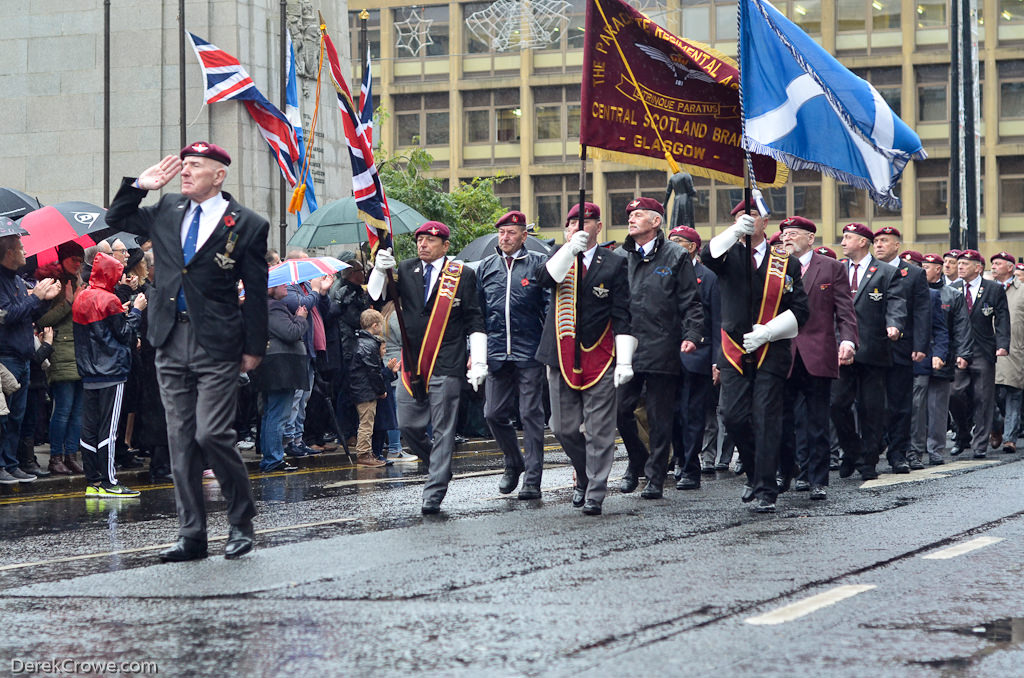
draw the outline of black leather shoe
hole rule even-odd
[[[578,486],[575,486],[573,491],[572,498],[572,506],[576,508],[580,508],[584,506],[585,502],[585,496],[586,488],[582,488]]]
[[[942,465],[946,462],[941,456],[936,455],[929,458],[929,465],[933,466]]]
[[[255,536],[253,525],[251,522],[242,525],[231,525],[230,527],[228,540],[225,547],[224,555],[225,559],[236,559],[250,552],[254,548]]]
[[[848,461],[845,457],[841,462],[839,468],[839,478],[847,478],[853,475],[853,474],[856,469],[856,465],[852,460]]]
[[[499,484],[499,492],[502,494],[509,494],[518,486],[520,475],[524,472],[520,470],[506,470],[502,475]]]
[[[916,456],[912,457],[908,457],[908,464],[911,470],[924,470],[925,466],[922,462],[919,457]]]
[[[776,513],[776,505],[774,500],[763,496],[758,502],[754,509],[755,512],[760,513]]]
[[[173,482],[173,478],[170,473],[162,472],[156,472],[150,471],[150,479],[151,483],[158,483]]]
[[[631,493],[637,489],[639,482],[637,476],[631,472],[627,471],[622,478],[620,485],[620,492],[625,493]]]
[[[792,480],[791,476],[785,476],[777,473],[776,477],[776,481],[778,494],[786,493],[790,488]]]
[[[434,500],[425,500],[421,507],[421,513],[424,515],[429,515],[438,514],[440,511],[440,501]]]
[[[794,482],[793,490],[799,492],[808,491],[812,489],[811,485],[808,481],[799,479]]]
[[[207,558],[208,554],[207,546],[206,542],[185,537],[179,537],[175,545],[160,552],[159,557],[162,562],[182,562]]]
[[[895,474],[910,474],[910,467],[908,463],[904,462],[900,462],[892,467],[892,472]]]
[[[879,477],[876,469],[872,466],[865,466],[860,469],[860,475],[862,479],[866,481],[876,479]]]
[[[523,500],[533,500],[541,498],[541,491],[539,486],[529,485],[524,485],[518,494],[518,499]]]
[[[959,456],[963,452],[965,448],[958,444],[954,444],[950,451],[950,456]]]
[[[754,491],[753,487],[749,485],[744,485],[743,490],[741,497],[741,501],[745,503],[749,503],[755,498]]]
[[[811,488],[810,495],[810,500],[825,500],[827,495],[824,486],[816,485]]]
[[[676,484],[676,490],[695,490],[700,489],[701,483],[700,478],[692,478],[683,476]]]
[[[602,507],[601,503],[592,499],[586,501],[582,509],[582,513],[586,515],[601,515],[602,511]]]
[[[714,476],[716,472],[716,466],[711,465],[701,467],[701,474],[704,475]]]
[[[985,459],[988,455],[984,452],[976,452],[972,455],[974,459]]]
[[[838,457],[830,457],[829,464],[829,471],[836,471],[840,469],[840,462]]]
[[[662,487],[658,486],[651,482],[648,482],[640,495],[642,499],[661,499],[663,496],[663,491]]]

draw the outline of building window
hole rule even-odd
[[[580,130],[580,88],[574,85],[569,86],[559,86],[539,87],[534,89],[536,140],[578,139]]]
[[[841,220],[862,222],[867,221],[867,205],[868,199],[865,191],[856,189],[850,185],[839,183],[837,186],[838,207],[837,214]]]
[[[689,39],[701,42],[711,42],[710,4],[709,0],[681,0],[681,34]]]
[[[999,62],[997,68],[1000,86],[1000,111],[999,118],[1003,120],[1024,118],[1024,61],[1017,60]]]
[[[492,52],[492,46],[485,41],[481,36],[477,36],[467,25],[464,30],[465,42],[464,49],[467,54],[488,54]],[[462,5],[463,21],[465,25],[467,19],[475,13],[487,10],[494,3],[488,2],[471,2]]]
[[[915,162],[917,170],[918,209],[920,217],[937,216],[946,216],[948,211],[949,159],[931,159]]]
[[[861,32],[865,31],[866,15],[865,3],[860,0],[837,0],[835,8],[836,14],[836,27],[839,32]]]
[[[394,9],[394,20],[397,25],[409,21],[415,11],[421,22],[407,24],[402,31],[396,31],[396,51],[399,57],[434,57],[447,56],[449,52],[449,11],[447,5],[435,5],[431,6],[407,7]],[[409,30],[415,31],[412,36],[408,35]],[[415,48],[411,53],[409,47]]]
[[[625,227],[628,221],[625,211],[627,204],[635,198],[642,196],[656,199],[660,202],[664,199],[667,183],[667,176],[665,172],[655,171],[640,171],[636,172],[618,172],[606,174],[610,214],[604,216],[605,224],[614,227]],[[670,206],[665,206],[670,216],[671,212]]]
[[[836,27],[839,32],[863,32],[899,30],[901,26],[900,4],[899,0],[876,0],[866,3],[861,0],[836,0]]]
[[[362,66],[356,66],[363,62],[361,39],[361,32],[362,22],[359,17],[360,12],[349,12],[349,19],[351,43],[351,49],[353,68],[359,70],[361,75]],[[366,22],[368,40],[372,59],[377,61],[380,57],[381,27],[379,10],[368,10],[369,16]],[[318,36],[315,44],[318,44],[319,40]]]
[[[449,101],[447,92],[419,95],[396,95],[393,101],[395,125],[396,146],[446,146],[449,142]]]
[[[808,34],[814,36],[821,36],[822,17],[821,4],[820,0],[792,0],[789,4],[787,15],[792,21]],[[780,11],[785,11],[781,6]]]
[[[463,103],[465,111],[465,135],[467,143],[518,143],[520,136],[520,122],[521,110],[519,104],[519,89],[504,89],[502,90],[478,90],[468,91],[463,94]]]
[[[902,73],[899,67],[891,68],[850,69],[857,75],[869,83],[878,91],[882,98],[897,116],[901,116],[901,95]]]
[[[562,231],[565,221],[565,217],[571,205],[579,202],[579,174],[569,174],[567,175],[542,175],[533,177],[535,201],[535,222],[538,229]],[[586,179],[588,187],[592,186],[592,175],[588,174]],[[609,220],[602,214],[602,221],[607,225]],[[593,197],[588,195],[587,199],[593,201]]]
[[[822,212],[821,207],[821,176],[817,171],[803,170],[791,170],[788,184],[792,186],[792,208],[786,215],[798,215],[815,221],[820,220]]]
[[[916,24],[918,28],[942,28],[947,26],[947,4],[946,0],[918,0],[915,6],[916,18]]]
[[[1000,214],[1007,215],[1017,215],[1024,214],[1024,157],[1018,156],[1004,156],[998,158],[998,168],[1000,185]]]
[[[948,112],[947,94],[949,70],[946,64],[921,66],[915,68],[917,83],[918,105],[918,122],[941,122],[948,121]]]
[[[496,181],[494,185],[494,192],[505,209],[510,211],[520,209],[521,182],[519,177],[505,177],[500,182]],[[531,215],[526,215],[529,223]]]
[[[999,0],[998,4],[1000,23],[1020,23],[1024,22],[1024,3],[1020,0]],[[981,8],[979,7],[979,15]]]

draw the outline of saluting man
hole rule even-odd
[[[486,377],[487,338],[480,308],[476,276],[473,270],[448,257],[450,230],[444,223],[429,220],[415,231],[418,256],[398,263],[397,291],[413,356],[402,351],[402,384],[396,392],[397,413],[402,434],[414,454],[428,464],[429,477],[423,491],[422,514],[437,514],[451,478],[451,464],[460,390],[465,379],[477,390]],[[377,252],[367,291],[374,300],[384,299],[387,272],[395,267],[395,259],[389,250]],[[470,367],[467,377],[466,337],[470,345]],[[427,437],[427,428],[433,426],[433,442]]]
[[[778,489],[776,480],[782,431],[783,387],[792,363],[790,341],[808,318],[808,306],[801,280],[799,262],[790,256],[781,244],[770,248],[765,238],[766,218],[742,213],[756,208],[752,202],[742,201],[732,209],[737,221],[704,246],[701,261],[718,276],[721,295],[722,330],[721,358],[717,361],[721,382],[720,406],[724,422],[738,449],[747,479],[742,498],[745,503],[758,499],[755,511],[764,513],[775,512]],[[747,235],[751,235],[751,250],[741,241]],[[747,276],[748,266],[754,266],[750,283]],[[752,325],[751,308],[756,314]]]
[[[571,208],[565,222],[565,243],[553,253],[538,274],[538,283],[554,290],[536,358],[546,365],[551,401],[551,428],[571,461],[577,474],[571,503],[588,515],[601,515],[615,449],[616,389],[633,377],[632,360],[637,341],[631,334],[630,292],[626,259],[598,245],[602,225],[598,205],[584,202],[581,222],[578,203]]]

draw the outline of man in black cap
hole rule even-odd
[[[518,499],[539,499],[543,464],[544,411],[543,402],[544,367],[535,357],[540,341],[550,293],[537,283],[536,276],[547,260],[546,256],[526,249],[527,219],[521,211],[509,211],[494,224],[498,234],[497,251],[484,259],[476,270],[486,331],[488,372],[485,387],[484,416],[504,456],[504,472],[499,483],[499,493],[509,494],[517,487],[521,473],[526,473]],[[514,426],[515,413],[514,399],[517,394],[523,431],[523,447],[521,453]]]
[[[765,237],[767,217],[749,214],[754,202],[741,201],[732,211],[736,222],[704,246],[701,261],[718,275],[722,305],[722,355],[718,361],[721,383],[720,406],[725,424],[739,451],[747,481],[742,498],[745,503],[758,499],[755,511],[774,513],[778,488],[776,480],[782,432],[783,387],[792,363],[790,341],[808,318],[807,298],[801,282],[799,263],[780,245],[769,247]],[[742,239],[751,236],[749,251]]]
[[[402,379],[396,394],[397,412],[402,435],[415,455],[428,464],[429,478],[423,488],[422,514],[437,514],[451,478],[451,465],[460,391],[467,380],[475,391],[483,384],[487,374],[487,343],[475,271],[448,257],[450,230],[446,224],[429,220],[416,230],[417,256],[398,263],[397,300],[403,310],[412,355],[403,352]],[[386,272],[396,267],[391,251],[382,250],[377,253],[367,286],[370,296],[377,301],[385,297]],[[427,435],[427,429],[433,427],[433,441]],[[467,338],[469,346],[469,367],[467,375]]]
[[[681,367],[678,357],[679,352],[692,353],[702,338],[703,316],[694,270],[688,253],[678,244],[666,239],[663,229],[664,209],[658,201],[641,196],[626,205],[629,234],[620,250],[626,255],[630,289],[632,333],[639,344],[632,360],[634,377],[618,390],[617,425],[629,456],[629,464],[620,486],[621,492],[631,492],[637,488],[639,475],[646,475],[647,484],[640,496],[645,499],[661,499],[671,446]],[[646,385],[645,405],[650,441],[650,454],[640,438],[634,413]],[[704,414],[702,410],[686,414],[703,422]]]
[[[106,215],[109,226],[150,238],[160,268],[149,303],[147,339],[156,349],[157,377],[169,427],[168,438],[180,526],[178,543],[159,554],[164,561],[192,560],[207,557],[207,521],[202,479],[204,469],[211,467],[227,500],[230,529],[224,556],[229,559],[240,557],[253,549],[255,505],[246,468],[234,445],[238,374],[258,367],[268,342],[266,248],[269,226],[267,220],[241,205],[222,189],[231,158],[223,148],[207,142],[195,142],[144,171],[136,180],[126,176]],[[155,206],[139,207],[149,190],[159,190],[180,174],[181,194],[165,193]],[[245,300],[239,305],[238,283],[244,284]]]

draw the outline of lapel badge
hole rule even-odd
[[[226,214],[223,219],[224,225],[228,228],[232,228],[236,223],[234,218],[232,214]]]
[[[605,288],[603,282],[600,285],[592,288],[594,294],[596,298],[601,299],[607,298],[611,288]]]
[[[784,292],[788,293],[793,291],[793,287],[794,283],[792,276],[786,274],[784,282]]]
[[[982,314],[986,316],[991,316],[994,312],[994,307],[989,305],[984,305],[982,308]]]
[[[868,270],[869,273],[874,273],[877,269],[877,267],[875,266],[871,266]]]
[[[875,289],[868,295],[871,301],[877,302],[881,301],[883,297],[883,293],[879,292],[877,288],[873,288]]]
[[[906,277],[908,274],[909,270],[905,268],[901,269],[900,268],[900,273],[901,277]]]
[[[523,278],[521,281],[521,286],[523,287],[527,287],[530,283],[528,278]]]

